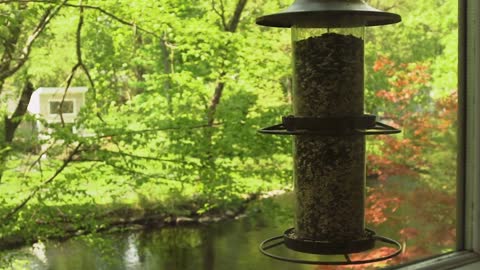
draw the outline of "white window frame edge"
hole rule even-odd
[[[426,260],[393,267],[390,269],[413,270],[437,270],[450,269],[473,270],[480,269],[480,136],[480,5],[480,0],[459,0],[459,71],[459,82],[458,86],[459,90],[458,135],[458,147],[459,151],[458,160],[457,203],[457,251]]]

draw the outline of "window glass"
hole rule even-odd
[[[72,125],[26,115],[10,119],[5,140],[0,140],[0,156],[4,161],[0,167],[0,218],[0,247],[13,249],[0,254],[0,269],[15,269],[204,269],[208,270],[273,269],[378,269],[454,251],[456,240],[455,199],[457,144],[457,0],[366,0],[374,7],[402,15],[402,23],[387,26],[367,27],[365,37],[365,113],[377,115],[379,121],[402,130],[398,135],[367,136],[365,208],[366,226],[380,235],[397,240],[404,248],[400,256],[376,264],[334,267],[292,264],[268,258],[257,251],[259,243],[294,226],[295,203],[292,174],[292,136],[260,136],[256,130],[278,123],[279,117],[292,114],[292,50],[289,29],[274,29],[255,26],[255,18],[288,6],[293,0],[237,1],[129,1],[103,0],[84,7],[46,3],[0,5],[0,36],[7,41],[0,44],[4,61],[24,59],[22,46],[45,18],[53,18],[33,48],[25,67],[6,63],[20,71],[16,76],[0,82],[0,91],[30,89],[27,77],[35,85],[63,86],[67,77],[73,85],[89,85],[91,90],[86,95],[85,108]],[[50,115],[74,113],[75,100],[52,101],[47,104]],[[373,251],[350,255],[353,260],[371,259],[389,254],[393,248],[379,246]],[[344,256],[305,255],[304,259],[345,260]],[[13,131],[17,119],[22,119],[23,133]],[[282,256],[297,256],[284,248],[278,252]]]
[[[74,111],[74,102],[72,101],[64,100],[63,103],[60,101],[50,101],[49,104],[49,108],[50,114],[70,113],[73,113]]]
[[[456,219],[457,123],[457,28],[457,0],[435,1],[409,1],[373,1],[386,8],[392,3],[392,11],[402,15],[403,20],[402,24],[379,28],[367,32],[367,48],[366,105],[369,111],[380,116],[383,122],[402,129],[402,133],[398,135],[369,137],[367,156],[367,197],[366,218],[367,226],[373,229],[379,234],[395,239],[403,245],[404,251],[401,255],[389,261],[387,265],[393,265],[440,254],[455,250],[456,236]],[[386,252],[388,248],[377,250],[377,255]]]

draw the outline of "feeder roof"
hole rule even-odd
[[[256,23],[264,26],[290,28],[292,26],[318,28],[342,28],[384,25],[397,23],[401,21],[400,15],[393,13],[385,12],[372,7],[367,4],[362,0],[296,0],[291,6],[284,10],[273,14],[267,15],[257,18]]]

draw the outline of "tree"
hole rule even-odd
[[[52,146],[32,159],[24,157],[31,155],[18,150],[4,151],[4,162],[8,167],[21,166],[23,182],[15,180],[18,174],[7,168],[6,182],[18,184],[24,189],[21,197],[1,199],[10,203],[1,209],[3,218],[12,221],[3,225],[3,233],[11,232],[20,224],[30,224],[19,213],[28,210],[29,203],[40,203],[84,197],[88,194],[77,179],[92,181],[112,181],[123,188],[124,192],[150,184],[166,184],[181,191],[188,184],[200,192],[206,208],[227,203],[257,189],[247,187],[245,179],[256,179],[288,174],[290,169],[287,163],[279,171],[274,154],[282,154],[290,149],[283,139],[274,140],[255,135],[256,130],[275,121],[288,108],[288,55],[283,42],[287,36],[253,26],[254,15],[263,13],[261,4],[241,0],[229,4],[219,1],[203,3],[165,1],[149,4],[150,16],[144,16],[146,6],[133,2],[121,6],[115,1],[104,1],[95,4],[64,2],[58,4],[47,1],[0,1],[5,10],[21,6],[26,8],[19,13],[33,25],[38,14],[33,10],[45,10],[45,16],[41,17],[42,34],[35,35],[36,47],[30,44],[29,54],[23,56],[22,65],[4,80],[12,89],[20,79],[28,78],[30,84],[22,93],[26,97],[12,121],[26,120],[26,105],[35,85],[64,83],[66,92],[70,85],[89,84],[89,100],[75,126],[92,130],[97,136],[86,138],[72,133],[64,123],[58,126],[50,125]],[[15,127],[10,129],[11,142],[7,142],[5,148],[15,143]],[[14,32],[12,23],[10,31],[27,40],[25,29]],[[48,220],[54,216],[47,204],[38,209],[46,210]],[[55,140],[68,152],[56,151]],[[7,54],[18,52],[17,43]],[[271,36],[267,44],[260,37]],[[50,157],[45,161],[41,159],[46,153]],[[276,3],[267,8],[277,9]],[[52,64],[48,59],[59,59]],[[257,148],[249,147],[252,142]]]
[[[2,23],[0,32],[2,33],[1,39],[2,41],[0,49],[1,56],[0,69],[0,94],[3,93],[6,82],[20,71],[27,61],[30,55],[33,46],[36,41],[44,31],[52,19],[57,14],[64,3],[53,6],[54,5],[31,8],[25,3],[16,3],[8,6],[2,6],[1,12],[3,13],[1,17]],[[13,114],[9,115],[3,107],[2,131],[2,135],[0,139],[0,161],[2,165],[0,169],[0,180],[3,173],[5,163],[11,149],[14,134],[27,110],[28,103],[33,92],[34,88],[27,75],[27,78],[20,79],[17,83],[23,86],[17,95],[19,97]],[[32,21],[27,17],[33,14],[41,14],[38,21]]]

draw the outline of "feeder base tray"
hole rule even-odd
[[[262,242],[259,247],[261,252],[267,256],[278,260],[303,264],[328,265],[343,265],[364,264],[378,262],[392,258],[400,254],[402,250],[401,244],[394,240],[386,237],[376,235],[374,231],[366,229],[365,233],[365,237],[357,240],[346,242],[312,241],[309,240],[295,239],[294,234],[294,229],[292,228],[285,231],[284,235],[271,238]],[[281,245],[285,245],[289,249],[303,253],[307,253],[327,255],[344,255],[346,261],[333,261],[311,260],[306,260],[283,257],[269,252],[268,250]],[[363,260],[351,260],[348,254],[362,252],[373,249],[377,242],[388,244],[395,246],[396,250],[387,255],[375,258]]]
[[[337,254],[343,254],[356,253],[366,251],[372,249],[375,245],[375,232],[366,228],[364,235],[357,239],[349,241],[319,241],[303,239],[297,239],[294,228],[289,228],[291,229],[286,230],[283,236],[284,242],[286,246],[290,249],[300,252],[316,254],[322,254],[326,255]]]

